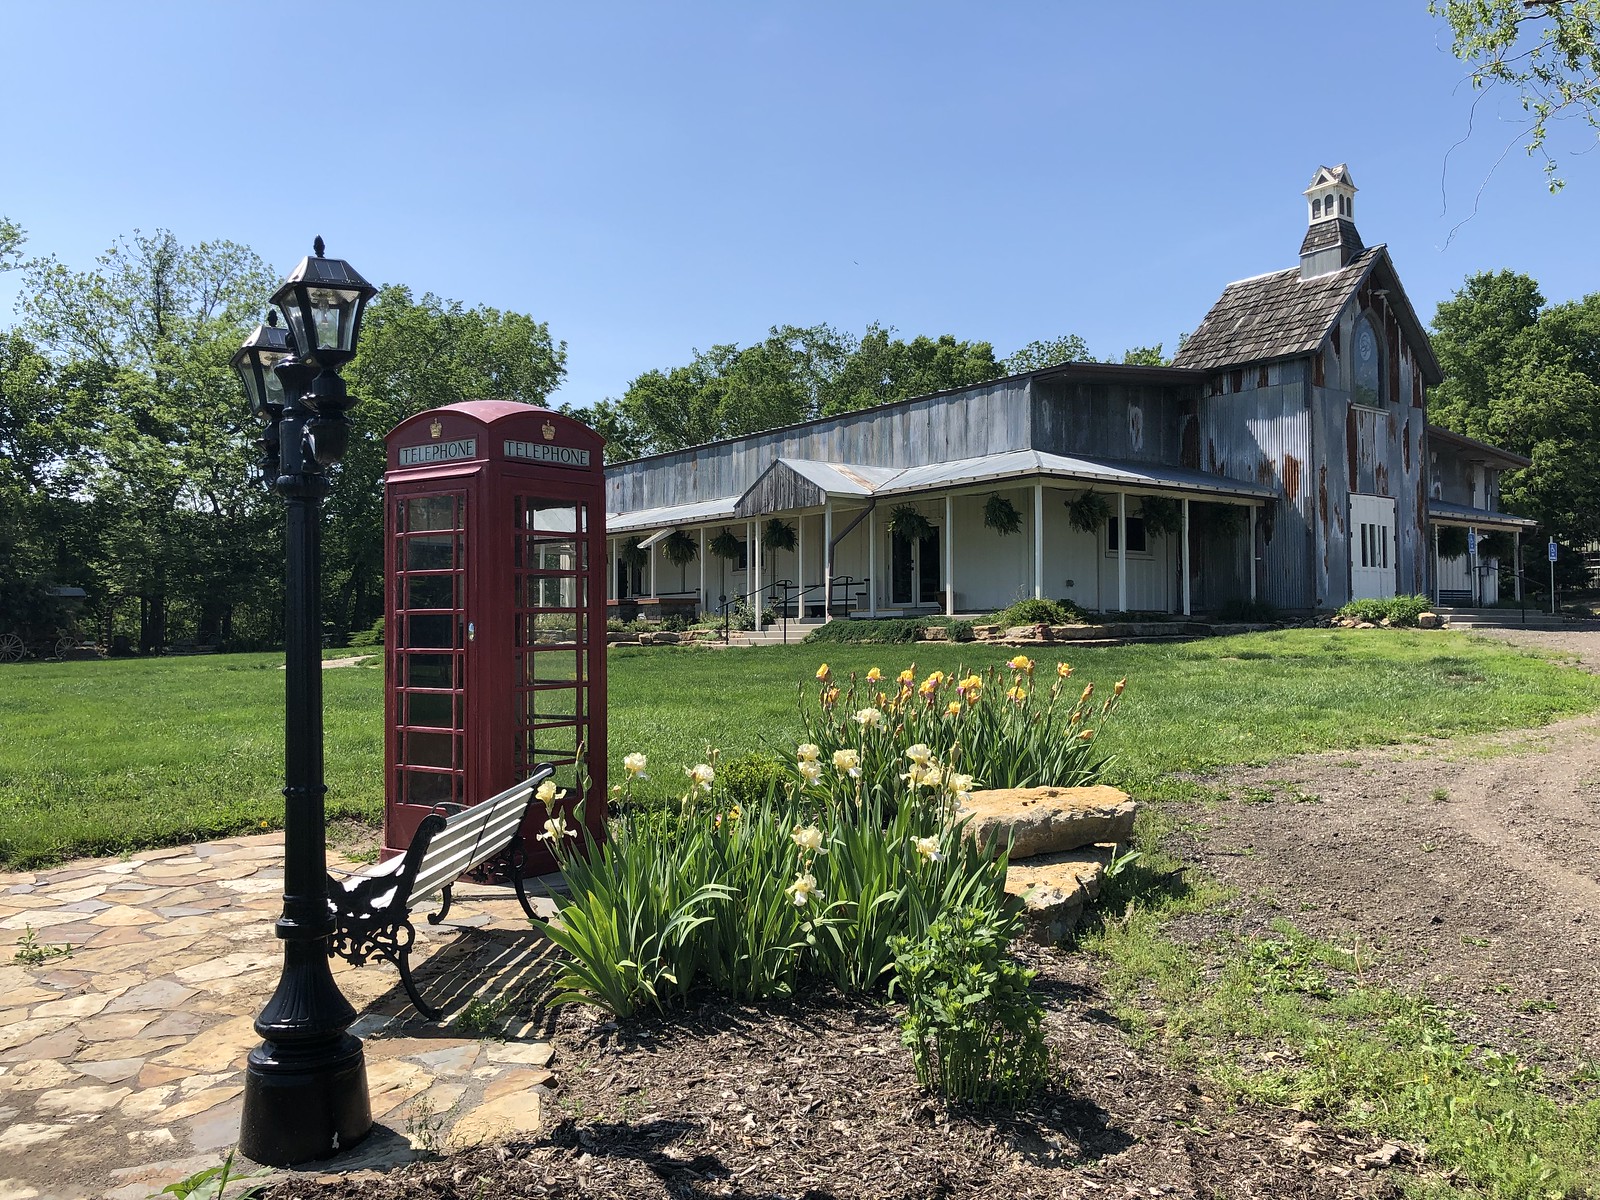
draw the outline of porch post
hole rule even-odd
[[[708,607],[708,600],[706,584],[706,558],[707,552],[705,527],[701,526],[698,531],[699,590],[699,605],[702,615]]]
[[[805,586],[805,551],[806,547],[805,534],[805,515],[797,513],[796,518],[797,535],[796,558],[796,582],[798,589],[796,619],[804,620],[806,602],[804,596]]]
[[[606,561],[605,565],[607,580],[607,600],[615,600],[620,598],[616,593],[616,573],[614,568],[615,556],[615,538],[608,537],[606,541]]]
[[[1441,605],[1446,602],[1443,598],[1443,584],[1438,577],[1442,563],[1438,562],[1438,526],[1434,525],[1434,605]]]
[[[1127,577],[1126,572],[1127,556],[1126,491],[1118,491],[1118,606],[1120,612],[1127,612]]]
[[[1514,531],[1514,572],[1515,600],[1520,603],[1523,599],[1522,574],[1520,551],[1521,530],[1517,527]]]
[[[1034,561],[1033,565],[1034,587],[1034,598],[1043,599],[1044,519],[1043,484],[1041,479],[1034,484]]]
[[[1182,499],[1182,539],[1180,547],[1180,557],[1182,581],[1182,610],[1185,617],[1192,616],[1191,592],[1190,545],[1190,501],[1187,496]]]
[[[1480,556],[1478,552],[1478,533],[1475,526],[1469,528],[1469,534],[1474,551],[1468,558],[1472,588],[1471,592],[1473,607],[1481,607],[1481,594],[1479,566]]]
[[[1248,506],[1249,517],[1248,544],[1250,583],[1250,599],[1253,604],[1257,599],[1258,582],[1257,577],[1256,539],[1257,521],[1257,506],[1253,504]]]
[[[657,565],[659,543],[650,547],[648,552],[649,584],[649,594],[652,599],[657,597]]]
[[[947,493],[945,500],[944,573],[945,597],[945,615],[953,618],[955,611],[955,599],[953,575],[953,497]]]
[[[868,510],[867,521],[868,552],[869,616],[876,619],[878,612],[878,583],[875,505]]]
[[[755,625],[755,632],[760,633],[763,629],[762,614],[763,610],[761,592],[762,583],[761,574],[760,546],[757,535],[758,524],[753,521],[748,524],[747,557],[749,569],[747,573],[747,589],[750,593],[748,600],[753,605]]]
[[[824,621],[831,620],[831,589],[833,574],[833,513],[831,497],[825,497],[823,520],[823,547]]]

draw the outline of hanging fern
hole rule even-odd
[[[1492,558],[1510,559],[1514,551],[1513,539],[1510,534],[1500,531],[1486,533],[1479,533],[1477,551],[1480,563]]]
[[[736,560],[742,552],[742,542],[728,528],[723,528],[712,538],[708,545],[709,553],[726,560]]]
[[[1438,549],[1441,559],[1450,560],[1459,559],[1467,554],[1468,546],[1467,528],[1460,526],[1440,526],[1438,530]]]
[[[1204,503],[1198,506],[1197,516],[1202,528],[1209,533],[1222,536],[1236,536],[1245,530],[1248,520],[1248,513],[1245,506],[1223,503]]]
[[[997,494],[991,494],[985,503],[983,520],[986,527],[993,529],[1003,536],[1018,533],[1022,523],[1021,514],[1010,500]]]
[[[767,551],[792,551],[796,545],[797,538],[794,526],[774,516],[766,522],[761,537],[761,544]]]
[[[930,537],[935,533],[931,521],[913,505],[907,503],[898,505],[891,509],[887,523],[888,530],[893,536],[910,541],[914,541]]]
[[[1087,533],[1096,533],[1112,515],[1112,506],[1107,498],[1093,490],[1089,489],[1064,502],[1068,512],[1069,523],[1076,530]]]
[[[676,566],[683,567],[696,560],[698,556],[698,546],[695,539],[684,530],[675,530],[662,541],[663,554],[669,562]]]
[[[1166,497],[1145,497],[1141,503],[1141,514],[1147,535],[1169,535],[1179,533],[1182,528],[1182,512],[1180,502]]]
[[[635,536],[627,539],[621,547],[620,556],[624,562],[631,566],[640,566],[645,564],[649,557],[649,551],[642,546],[642,538]]]

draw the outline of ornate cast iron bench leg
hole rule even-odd
[[[427,919],[430,925],[437,925],[445,919],[451,907],[453,900],[453,884],[444,887],[440,897],[441,904],[437,912],[428,914]]]

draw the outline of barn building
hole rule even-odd
[[[752,595],[802,616],[985,613],[1025,596],[1068,599],[1089,610],[1195,613],[1256,599],[1290,612],[1334,608],[1353,598],[1435,591],[1444,602],[1495,602],[1497,539],[1483,541],[1484,555],[1462,553],[1462,543],[1501,533],[1512,545],[1533,522],[1499,511],[1499,474],[1528,460],[1429,425],[1426,400],[1441,371],[1385,246],[1364,246],[1353,219],[1356,187],[1343,164],[1319,168],[1305,193],[1308,223],[1297,266],[1229,284],[1168,368],[1071,362],[976,385],[614,465],[606,470],[610,605],[618,615],[714,611],[724,599]]]

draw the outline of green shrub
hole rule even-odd
[[[1421,613],[1432,610],[1432,601],[1427,595],[1401,595],[1386,599],[1363,599],[1351,601],[1339,609],[1337,615],[1378,624],[1386,619],[1394,626],[1415,626]]]
[[[804,640],[807,644],[888,644],[916,642],[920,637],[925,624],[922,620],[906,618],[886,619],[836,619],[811,631]]]
[[[790,775],[781,761],[771,754],[756,753],[729,760],[718,765],[716,781],[725,804],[729,807],[749,808],[769,798]]]
[[[901,1038],[912,1050],[919,1082],[953,1100],[1015,1103],[1033,1094],[1049,1080],[1049,1054],[1042,1027],[1043,1011],[1028,989],[1036,973],[1011,960],[1006,951],[1018,927],[1017,917],[980,906],[962,906],[951,909],[929,925],[924,937],[899,936],[893,941],[895,984],[908,1003]]]
[[[992,623],[1008,626],[1047,624],[1053,625],[1069,623],[1069,614],[1062,604],[1052,600],[1033,598],[1029,598],[1016,601],[1005,609],[995,614]]]
[[[384,644],[384,617],[379,617],[370,628],[353,633],[349,639],[349,645],[353,647],[359,647],[380,646]]]
[[[950,617],[932,617],[924,622],[924,628],[938,627],[947,630],[947,636],[950,641],[962,643],[974,641],[976,637],[974,622]]]

